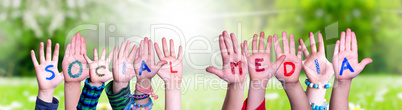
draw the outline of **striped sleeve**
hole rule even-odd
[[[121,110],[125,108],[123,107],[126,107],[130,102],[130,98],[125,98],[125,96],[129,96],[130,94],[130,82],[127,86],[117,93],[113,93],[113,86],[112,88],[113,84],[112,85],[113,81],[111,81],[106,85],[105,90],[105,91],[108,97],[110,105],[112,106],[113,110]]]
[[[103,83],[101,87],[91,86],[88,82],[89,78],[87,78],[85,82],[84,89],[83,87],[82,91],[77,107],[78,110],[83,110],[81,109],[88,110],[95,110],[96,108],[97,103],[98,105],[98,100],[105,86]]]

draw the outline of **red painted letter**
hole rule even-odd
[[[284,62],[283,67],[284,65],[284,75],[286,76],[290,76],[294,73],[295,69],[295,64],[291,62]],[[286,65],[291,65],[292,67],[292,72],[291,70],[288,74],[287,72]]]
[[[230,62],[232,74],[235,74],[235,67],[238,66],[239,68],[239,72],[241,76],[242,74],[242,68],[241,63],[243,62],[240,61],[236,63],[232,62]]]
[[[171,73],[177,73],[177,71],[172,70],[172,62],[168,62],[170,63],[170,69]]]
[[[255,68],[256,72],[260,72],[265,71],[265,68],[259,68],[260,65],[261,67],[261,63],[258,62],[261,62],[265,59],[261,58],[256,58],[255,61]]]

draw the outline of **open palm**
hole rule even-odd
[[[288,37],[285,31],[282,33],[283,47],[283,53],[282,53],[279,42],[278,37],[275,33],[274,38],[274,48],[277,59],[278,60],[282,55],[286,56],[284,63],[282,64],[281,65],[275,75],[278,80],[282,82],[290,83],[294,83],[298,81],[299,81],[299,77],[301,69],[302,69],[301,52],[301,46],[298,46],[298,52],[296,57],[295,48],[294,36],[291,33],[290,36],[290,46],[288,43]],[[286,65],[287,67],[286,73],[285,74],[284,66],[285,64],[289,64],[294,66],[290,66]]]
[[[84,54],[84,56],[86,60],[89,64],[90,72],[90,78],[91,82],[96,83],[102,83],[102,84],[106,82],[112,78],[113,77],[111,72],[109,70],[109,64],[111,59],[113,55],[112,51],[111,53],[110,51],[109,55],[105,61],[106,52],[105,54],[106,50],[107,49],[103,49],[102,54],[100,59],[98,59],[98,56],[97,51],[98,50],[94,49],[94,61],[90,60],[86,54]]]
[[[272,77],[278,69],[278,68],[283,62],[285,58],[285,56],[281,56],[278,61],[274,64],[271,60],[270,58],[271,52],[271,47],[272,37],[270,36],[268,37],[266,49],[264,49],[265,45],[264,40],[265,42],[265,37],[264,32],[261,32],[260,35],[259,40],[257,34],[256,33],[253,37],[252,48],[252,55],[250,55],[247,44],[247,41],[244,41],[241,46],[242,47],[242,51],[247,58],[249,63],[248,66],[249,71],[251,80],[261,80],[268,79],[272,78]],[[257,49],[257,41],[260,41],[259,42],[259,45]]]
[[[63,80],[63,75],[59,72],[57,67],[58,63],[59,51],[59,47],[60,47],[58,43],[56,44],[53,56],[53,59],[51,59],[51,40],[48,40],[47,43],[46,58],[45,60],[44,49],[44,44],[42,41],[40,44],[39,56],[40,58],[40,65],[37,61],[34,50],[31,50],[31,57],[35,68],[37,81],[38,81],[39,89],[42,90],[54,90]]]
[[[358,50],[356,36],[354,32],[353,32],[349,29],[347,29],[346,34],[345,36],[345,32],[341,32],[341,39],[336,42],[336,45],[334,51],[333,62],[333,66],[336,74],[336,78],[339,80],[348,80],[352,79],[358,75],[364,68],[366,65],[372,62],[372,59],[368,58],[363,59],[359,64],[358,59]],[[347,62],[349,63],[352,69],[345,69],[342,71],[342,75],[340,75],[341,69],[347,66]]]
[[[315,84],[319,84],[324,85],[330,80],[334,73],[333,67],[331,63],[326,59],[324,45],[323,38],[321,34],[319,32],[318,37],[318,41],[319,39],[318,46],[318,50],[317,52],[314,36],[310,31],[310,35],[309,40],[310,38],[311,55],[308,51],[302,39],[299,40],[300,44],[302,45],[302,49],[305,57],[306,58],[303,62],[303,67],[309,80],[310,81]]]
[[[135,44],[131,51],[130,53],[129,53],[131,42],[129,41],[127,41],[127,46],[125,41],[122,43],[118,54],[117,51],[117,47],[114,48],[113,63],[113,79],[115,82],[119,82],[128,83],[134,76],[135,78],[135,73],[133,63],[134,54],[137,47]]]
[[[64,57],[62,64],[63,74],[64,72],[64,77],[66,82],[79,82],[85,79],[89,76],[89,70],[87,66],[87,63],[83,55],[86,54],[86,45],[84,37],[83,37],[78,33],[77,32],[76,36],[73,36],[71,42],[71,44],[68,44]]]
[[[136,50],[138,50],[135,56],[134,65],[135,70],[136,74],[137,80],[145,79],[149,79],[153,78],[161,67],[163,65],[167,63],[167,62],[163,60],[159,62],[156,65],[155,62],[154,49],[152,41],[147,38],[146,38],[140,42],[140,47]],[[141,68],[144,69],[145,68],[143,64],[144,61],[146,65],[147,65],[150,71],[147,71],[146,69],[141,71],[141,69]],[[140,74],[140,71],[142,72]]]
[[[160,61],[158,64],[162,62],[162,63],[166,63],[161,61],[166,61],[167,64],[163,65],[157,73],[159,77],[161,77],[165,82],[174,83],[180,84],[182,79],[183,66],[182,61],[183,53],[182,46],[179,46],[178,58],[176,55],[174,47],[174,42],[171,38],[170,43],[170,52],[169,52],[166,40],[166,38],[162,38],[162,47],[164,52],[161,51],[157,43],[154,44],[158,57]]]
[[[231,83],[243,83],[246,79],[248,67],[247,62],[247,58],[243,55],[241,53],[236,37],[233,33],[230,34],[230,38],[229,39],[229,35],[225,30],[219,37],[219,44],[223,62],[223,65],[222,70],[215,67],[211,66],[207,68],[206,69],[207,72],[212,73],[216,75],[220,78],[226,81],[230,84]]]

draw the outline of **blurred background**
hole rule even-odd
[[[402,29],[402,0],[251,0],[240,0],[236,1],[226,0],[134,0],[118,1],[106,0],[102,1],[93,0],[0,0],[0,109],[33,109],[35,102],[38,88],[35,76],[35,72],[30,55],[30,49],[38,53],[39,43],[51,38],[53,47],[58,42],[61,46],[59,60],[59,70],[61,71],[61,61],[64,56],[65,47],[70,43],[71,36],[78,32],[86,38],[88,56],[93,56],[92,48],[105,48],[110,51],[124,41],[130,40],[136,44],[144,37],[150,37],[154,42],[161,43],[162,36],[175,40],[176,53],[179,45],[183,46],[185,51],[183,80],[187,81],[182,91],[182,109],[220,109],[223,104],[226,88],[211,88],[212,83],[209,78],[224,84],[218,77],[211,75],[204,70],[208,65],[221,66],[221,60],[217,40],[220,33],[224,30],[235,33],[240,41],[246,40],[250,41],[253,35],[263,31],[268,35],[279,34],[284,31],[294,35],[296,39],[302,39],[308,41],[308,32],[323,33],[328,61],[332,61],[333,48],[342,31],[350,28],[357,34],[359,61],[367,57],[372,58],[374,62],[368,65],[361,74],[354,80],[350,94],[350,109],[402,109],[402,62],[402,39],[401,35]],[[278,85],[277,79],[269,80],[273,87],[267,89],[266,100],[267,109],[291,109],[286,94]],[[61,102],[59,108],[64,110],[64,101],[63,84],[59,85],[54,94]],[[164,109],[164,91],[160,89],[157,93],[163,97],[155,102],[154,109]],[[106,95],[103,93],[97,109],[110,109]],[[158,77],[153,86],[163,84]],[[328,101],[331,94],[330,88],[325,96]],[[303,81],[306,77],[302,74],[299,81]]]

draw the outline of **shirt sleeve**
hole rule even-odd
[[[85,110],[95,110],[96,108],[97,103],[98,105],[98,100],[105,86],[103,83],[101,87],[91,86],[88,81],[89,79],[88,77],[85,82],[84,88],[82,89],[82,93],[79,100],[77,107],[78,110],[84,109]]]
[[[59,102],[58,99],[57,100],[54,96],[52,102],[50,103],[44,101],[37,97],[35,106],[35,110],[57,110]]]
[[[121,110],[125,108],[130,102],[130,98],[126,97],[130,95],[130,82],[127,86],[117,93],[113,93],[113,81],[111,81],[106,85],[105,90],[105,91],[108,97],[110,105],[111,105],[114,110]]]
[[[263,101],[256,109],[257,110],[266,110],[265,105],[265,97]],[[243,106],[241,110],[246,110],[247,104],[247,100],[248,98],[244,101]]]

